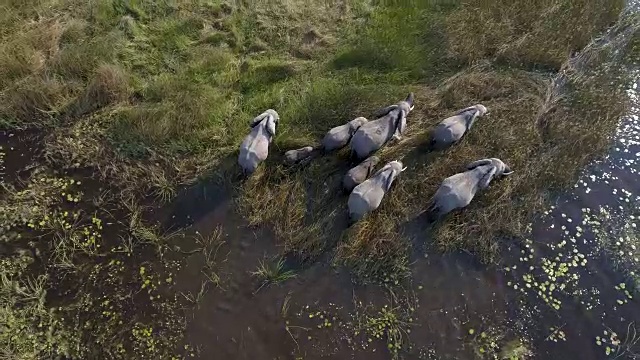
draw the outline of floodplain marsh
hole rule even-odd
[[[623,217],[638,202],[638,185],[617,172],[636,166],[632,160],[612,171],[594,169],[600,187],[594,193],[621,182],[626,186],[609,196],[585,196],[583,206],[559,210],[576,182],[584,189],[582,175],[594,160],[615,161],[637,152],[634,137],[620,145],[619,123],[632,112],[637,99],[627,93],[638,64],[638,17],[624,1],[584,0],[427,2],[391,3],[361,0],[325,2],[298,0],[257,1],[9,0],[0,3],[0,112],[3,188],[0,200],[0,354],[7,359],[72,358],[305,358],[459,358],[520,359],[575,355],[576,348],[596,358],[637,357],[635,324],[640,315],[631,309],[637,290],[635,218]],[[347,228],[346,197],[339,192],[342,177],[349,168],[347,149],[322,156],[303,166],[284,166],[284,151],[318,143],[328,129],[403,99],[409,91],[415,93],[415,108],[407,118],[407,135],[377,152],[382,164],[399,158],[407,167],[375,213]],[[501,157],[515,173],[494,184],[467,208],[429,227],[420,215],[441,181],[476,159]],[[237,161],[238,146],[249,130],[249,121],[269,107],[278,110],[281,120],[268,158],[248,180],[242,177]],[[430,128],[458,110],[480,102],[490,110],[458,145],[441,152],[426,150]],[[540,230],[549,216],[555,225],[550,232]]]

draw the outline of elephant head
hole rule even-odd
[[[358,117],[353,120],[352,120],[348,123],[350,131],[350,133],[353,133],[364,124],[368,121],[368,119],[364,117]]]
[[[477,119],[487,114],[488,110],[483,104],[477,104],[464,109],[459,111],[453,116],[467,114],[466,118],[467,128],[470,129]]]
[[[374,176],[383,176],[383,187],[385,191],[389,191],[393,182],[400,173],[406,170],[401,161],[395,160],[387,164],[377,172]]]
[[[405,117],[414,107],[414,96],[413,92],[408,94],[406,99],[397,103],[378,110],[374,113],[373,118],[376,119],[382,117],[386,115],[390,112],[399,108],[405,112]]]
[[[250,127],[252,128],[256,126],[266,120],[265,127],[269,133],[272,137],[276,135],[276,130],[279,120],[279,116],[277,112],[273,109],[269,109],[264,112],[253,119],[250,123]]]
[[[307,146],[302,148],[287,151],[284,155],[285,157],[285,163],[288,165],[292,165],[296,163],[300,162],[308,158],[313,154],[314,148],[310,146]]]
[[[479,183],[481,188],[486,188],[489,184],[494,178],[499,178],[507,176],[512,174],[513,172],[508,165],[507,165],[501,160],[497,158],[488,158],[475,161],[467,165],[467,170],[472,170],[477,168],[483,166],[487,167],[487,171],[481,178]]]

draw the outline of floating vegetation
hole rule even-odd
[[[625,337],[624,335],[624,340],[620,340],[617,334],[607,327],[603,332],[603,336],[596,336],[595,340],[597,345],[603,349],[606,356],[612,359],[624,358],[635,359],[640,356],[640,349],[637,345],[640,340],[634,323],[629,323],[627,327]]]
[[[530,358],[533,354],[527,341],[518,337],[510,339],[507,333],[507,329],[500,327],[489,327],[486,329],[478,332],[472,328],[467,331],[470,338],[469,342],[476,357],[480,359],[511,360],[522,360]]]
[[[0,308],[23,310],[10,312],[0,311],[0,322],[9,326],[2,333],[11,334],[9,338],[0,337],[3,353],[31,354],[32,358],[47,357],[90,358],[92,350],[81,345],[87,340],[101,347],[101,351],[113,358],[124,358],[134,350],[138,358],[154,358],[163,357],[174,350],[172,346],[177,343],[182,324],[176,316],[177,302],[170,298],[160,303],[160,289],[172,286],[171,278],[175,264],[159,261],[151,266],[141,265],[148,252],[140,243],[133,240],[125,227],[116,226],[106,207],[109,201],[101,201],[102,206],[94,207],[85,197],[86,184],[73,178],[50,174],[41,168],[36,168],[27,183],[18,188],[14,185],[4,185],[6,192],[0,204],[1,240],[17,249],[2,259],[0,277]],[[45,303],[45,298],[64,298],[56,307]],[[149,314],[163,313],[162,323],[148,320]],[[46,267],[29,267],[34,261],[46,259]],[[132,292],[130,288],[137,286],[147,294],[147,299],[140,299],[141,292]],[[149,335],[150,325],[156,329]],[[139,278],[131,277],[138,272]],[[137,257],[131,257],[135,250]]]
[[[309,321],[314,325],[308,330],[315,329],[320,330],[325,329],[340,332],[342,336],[353,349],[369,350],[373,344],[382,342],[393,359],[398,359],[403,351],[408,351],[414,347],[408,340],[411,328],[415,323],[414,313],[418,305],[417,300],[412,297],[406,297],[398,302],[393,301],[389,304],[378,306],[371,304],[364,304],[360,301],[354,299],[354,309],[345,317],[338,314],[344,314],[344,309],[340,306],[330,303],[328,309],[314,310],[307,304],[301,311],[296,314],[300,319]],[[308,340],[314,339],[309,335]]]
[[[545,339],[548,341],[556,342],[561,341],[563,342],[567,340],[565,332],[562,329],[564,326],[560,327],[550,327],[549,329],[550,333],[549,336]]]
[[[554,256],[536,256],[532,240],[527,239],[524,243],[526,250],[522,250],[522,255],[519,259],[521,263],[520,279],[514,282],[508,281],[507,285],[524,294],[535,294],[553,309],[558,310],[562,307],[562,298],[573,295],[586,295],[581,293],[578,283],[581,275],[579,268],[585,267],[588,259],[577,248],[574,241],[567,242],[566,238],[557,244],[552,244],[545,245],[551,250],[557,250]],[[518,265],[505,268],[506,271],[515,273],[518,269]]]
[[[410,330],[409,328],[414,319],[410,315],[413,311],[412,307],[406,312],[402,311],[399,307],[392,308],[385,304],[378,312],[370,315],[365,313],[363,320],[359,322],[355,335],[357,335],[362,332],[367,335],[367,343],[374,339],[380,340],[381,339],[386,342],[387,348],[393,359],[397,359],[400,350],[404,347],[406,338]]]

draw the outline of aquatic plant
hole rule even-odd
[[[283,282],[296,277],[296,273],[291,269],[287,269],[285,263],[284,259],[281,258],[274,262],[267,260],[260,260],[258,267],[255,271],[250,273],[261,282],[260,288],[258,290],[264,286],[271,284],[275,284]]]

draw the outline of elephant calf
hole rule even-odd
[[[284,153],[285,159],[285,163],[288,165],[292,165],[299,162],[309,158],[314,150],[314,148],[310,146],[307,146],[302,148],[288,151]]]
[[[430,147],[433,149],[441,150],[450,146],[459,141],[472,126],[477,119],[487,113],[487,108],[480,104],[478,104],[459,111],[454,115],[440,122],[433,130],[431,136],[431,142]]]
[[[369,120],[363,117],[359,117],[353,120],[352,120],[346,124],[335,127],[329,130],[324,137],[321,143],[324,151],[330,151],[342,148],[348,144],[352,137],[355,132],[364,124]]]
[[[348,199],[349,218],[352,223],[361,219],[367,214],[378,208],[384,196],[390,189],[393,182],[398,175],[406,169],[400,161],[392,161],[387,164],[370,178],[365,181],[354,188]]]
[[[352,138],[350,143],[352,155],[359,159],[364,159],[379,149],[392,138],[400,139],[406,128],[406,117],[413,108],[413,93],[410,93],[406,99],[395,104],[382,109],[375,114],[376,120],[369,121],[363,124],[355,133]]]
[[[274,109],[269,109],[258,116],[251,121],[250,126],[252,130],[245,138],[241,144],[238,158],[238,162],[245,174],[250,174],[254,172],[260,163],[267,159],[269,145],[272,141],[275,135],[279,117],[278,113]]]
[[[508,166],[499,159],[495,158],[489,158],[476,161],[467,166],[467,171],[453,175],[445,179],[437,190],[427,211],[431,220],[435,220],[445,215],[455,209],[464,208],[471,202],[478,190],[482,190],[486,189],[494,178],[498,178],[512,174],[513,172]]]
[[[369,177],[380,160],[377,156],[373,156],[368,158],[364,161],[358,165],[349,170],[345,175],[342,182],[345,192],[349,193],[358,185],[365,181]]]

